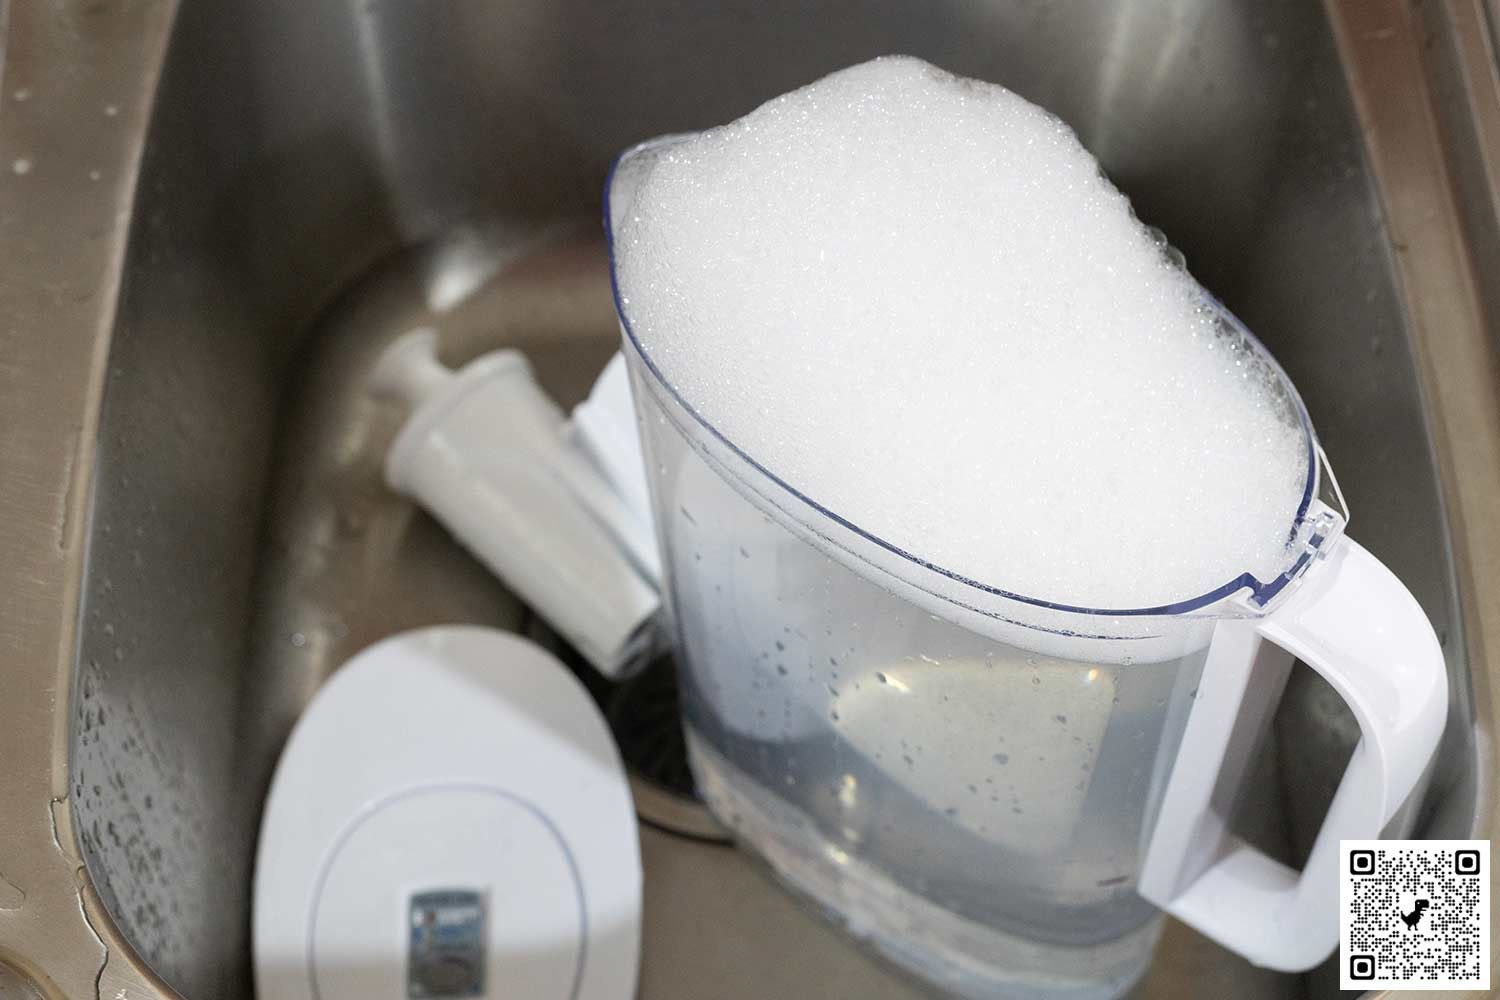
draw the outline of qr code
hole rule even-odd
[[[1489,917],[1490,855],[1488,840],[1450,841],[1341,840],[1340,919],[1341,989],[1490,989]]]

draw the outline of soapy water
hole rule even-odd
[[[1064,122],[998,86],[954,77],[918,60],[894,56],[853,67],[767,103],[744,118],[666,148],[645,172],[614,233],[621,309],[649,358],[684,400],[746,454],[805,496],[883,540],[951,573],[1033,598],[1096,608],[1152,607],[1192,599],[1247,572],[1268,580],[1284,566],[1286,541],[1306,485],[1308,437],[1274,370],[1247,350],[1209,297],[1140,221]]]

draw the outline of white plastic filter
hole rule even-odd
[[[660,569],[647,506],[638,497],[645,489],[640,460],[627,451],[636,434],[626,385],[620,398],[622,376],[604,380],[573,425],[536,383],[529,365],[519,352],[505,349],[482,356],[455,374],[436,360],[434,331],[420,328],[397,339],[380,359],[372,376],[373,391],[405,401],[413,410],[386,458],[385,477],[392,489],[417,500],[605,676],[620,677],[643,665],[654,646]]]

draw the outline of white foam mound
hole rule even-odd
[[[672,147],[648,169],[615,237],[623,312],[644,349],[683,398],[734,443],[793,488],[895,546],[952,572],[1029,597],[1091,607],[1148,607],[1196,597],[1248,571],[1264,577],[1276,572],[1304,485],[1307,457],[1302,430],[1263,372],[1224,336],[1203,289],[1171,262],[1065,123],[999,86],[957,78],[918,60],[894,56],[855,66],[767,103],[740,120]]]

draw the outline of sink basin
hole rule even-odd
[[[559,401],[576,403],[618,342],[598,213],[611,156],[637,139],[724,122],[779,92],[880,52],[911,52],[956,72],[998,81],[1065,117],[1148,222],[1167,232],[1196,275],[1265,341],[1299,385],[1353,511],[1350,533],[1404,579],[1439,630],[1455,691],[1449,727],[1419,816],[1424,836],[1462,837],[1491,827],[1479,804],[1494,799],[1474,730],[1492,716],[1482,636],[1497,642],[1495,584],[1478,570],[1500,564],[1500,539],[1477,505],[1500,468],[1494,422],[1493,341],[1475,304],[1487,288],[1442,282],[1465,266],[1463,228],[1410,202],[1428,184],[1451,213],[1442,170],[1424,171],[1451,121],[1403,97],[1375,116],[1376,92],[1424,73],[1417,26],[1403,6],[1154,0],[1126,5],[993,2],[649,5],[630,3],[188,1],[122,14],[82,7],[51,28],[17,11],[18,36],[128,47],[112,71],[140,99],[114,105],[103,82],[88,83],[89,121],[120,118],[134,137],[113,139],[115,210],[98,209],[99,264],[68,360],[80,389],[34,403],[36,425],[72,427],[28,500],[47,529],[32,577],[0,578],[0,599],[41,579],[71,616],[33,633],[20,676],[36,678],[33,784],[0,788],[0,956],[41,984],[89,981],[98,995],[248,998],[251,863],[260,805],[281,745],[300,710],[340,662],[386,634],[435,622],[476,622],[558,641],[428,517],[382,487],[379,466],[402,414],[367,397],[362,380],[382,346],[414,325],[433,325],[450,365],[503,345],[522,348]],[[649,752],[638,759],[647,884],[642,996],[922,997],[924,989],[862,952],[717,835],[690,797],[665,789]],[[1287,691],[1237,827],[1292,864],[1305,854],[1358,732],[1337,695],[1303,669]],[[1261,971],[1174,924],[1138,996],[1325,997],[1337,990],[1331,964],[1301,977]],[[19,182],[72,184],[37,156],[36,168],[5,178],[0,198],[20,199]],[[40,69],[14,54],[1,66],[7,96]],[[1452,268],[1409,260],[1414,245],[1460,255]],[[46,938],[76,942],[79,959],[46,964]],[[6,876],[8,836],[26,865],[26,878]],[[0,284],[0,320],[25,303]],[[622,694],[590,680],[607,709]]]

